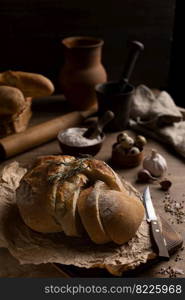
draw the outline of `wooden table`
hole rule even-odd
[[[0,277],[63,277],[64,275],[59,272],[52,264],[45,264],[37,266],[29,265],[20,265],[17,260],[10,255],[7,249],[0,248]],[[168,166],[168,177],[173,183],[170,193],[172,197],[174,197],[177,202],[182,202],[185,198],[185,186],[184,182],[185,168],[185,161],[176,156],[172,152],[171,154],[165,146],[160,145],[156,142],[148,139],[148,143],[145,149],[145,156],[154,148],[164,155],[167,160]],[[62,102],[61,99],[56,97],[51,101],[44,102],[38,101],[33,103],[33,117],[31,121],[31,125],[37,124],[43,121],[48,120],[61,114],[66,110],[65,102]],[[0,170],[5,165],[15,160],[19,162],[23,166],[28,166],[38,155],[58,154],[60,153],[60,149],[56,140],[41,146],[3,162],[0,165]],[[177,224],[175,218],[164,211],[164,205],[163,201],[165,194],[160,188],[159,184],[151,184],[150,186],[153,199],[156,210],[171,223],[174,221],[173,227],[182,235],[184,241],[185,235],[184,228],[185,218],[183,224]],[[171,266],[183,270],[185,275],[185,250],[180,250],[178,253],[181,260],[176,261],[177,253],[171,258],[169,262],[161,262],[136,275],[138,277],[163,277],[165,276],[158,273],[161,268]],[[116,134],[108,134],[101,150],[96,157],[107,162],[109,161],[111,154],[111,145],[115,142]],[[142,166],[127,170],[119,170],[119,174],[132,183],[138,190],[142,192],[145,186],[144,184],[138,184],[136,181],[138,171]],[[182,275],[178,275],[178,277],[185,277],[183,274]]]

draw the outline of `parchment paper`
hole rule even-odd
[[[95,267],[106,268],[112,275],[122,275],[122,272],[129,269],[133,269],[142,264],[155,257],[156,255],[152,250],[149,232],[149,228],[147,223],[144,219],[135,237],[131,239],[128,243],[121,246],[111,243],[103,245],[96,245],[87,238],[86,239],[66,237],[63,233],[49,234],[43,234],[35,232],[28,228],[21,219],[16,203],[15,195],[15,191],[19,184],[20,180],[25,173],[26,169],[21,168],[17,162],[13,162],[5,167],[2,172],[0,179],[0,247],[8,248],[11,254],[22,264],[58,263],[68,265],[72,265],[85,268],[91,268]]]

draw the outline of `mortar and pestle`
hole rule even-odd
[[[88,128],[84,128],[76,127],[70,128],[64,131],[60,131],[58,134],[58,141],[61,149],[64,155],[65,154],[75,156],[79,156],[89,154],[87,155],[95,156],[100,150],[102,146],[103,142],[105,138],[105,135],[103,131],[104,127],[114,118],[114,113],[110,111],[106,111],[101,118],[98,119],[98,121]],[[81,138],[81,143],[79,140],[77,144],[75,144],[75,139],[77,135]],[[84,142],[84,138],[85,140],[85,145]]]
[[[111,131],[120,131],[126,129],[128,123],[130,110],[135,90],[133,85],[129,83],[131,75],[134,69],[137,60],[141,51],[144,50],[144,46],[141,42],[135,41],[130,42],[130,49],[126,63],[120,78],[118,81],[111,81],[101,84],[96,85],[95,88],[96,93],[98,102],[98,114],[101,118],[105,111],[110,110],[115,114],[115,118],[106,126],[106,130]]]

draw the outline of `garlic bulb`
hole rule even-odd
[[[163,176],[164,174],[167,170],[167,163],[164,157],[155,150],[152,150],[151,155],[144,158],[143,163],[143,168],[149,171],[153,176],[158,177]]]

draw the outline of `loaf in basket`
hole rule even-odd
[[[51,81],[47,78],[42,75],[33,73],[17,71],[6,71],[0,74],[0,138],[5,137],[8,135],[24,131],[27,127],[32,114],[31,109],[31,102],[32,98],[38,98],[47,96],[51,95],[54,91],[54,87]]]

